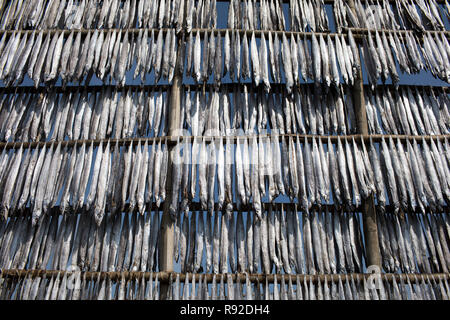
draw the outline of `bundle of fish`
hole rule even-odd
[[[396,61],[398,62],[401,71],[409,74],[418,73],[422,70],[429,70],[433,76],[450,83],[450,45],[444,32],[424,32],[421,46],[416,36],[412,31],[406,31],[402,33],[401,39],[396,32],[376,31],[368,31],[368,36],[363,38],[362,54],[368,77],[369,82],[374,88],[380,78],[384,82],[390,77],[393,83],[397,83],[399,79],[398,73],[396,69]],[[373,33],[375,33],[375,43],[373,39]]]
[[[263,0],[259,1],[253,0],[231,0],[228,9],[228,23],[227,25],[229,29],[237,29],[254,30],[258,29],[265,30],[286,30],[286,24],[283,9],[283,5],[282,1],[276,0]],[[305,1],[291,0],[289,3],[289,10],[290,26],[292,31],[306,31],[308,26],[313,31],[328,31],[328,19],[325,10],[325,6],[323,0],[309,0]]]
[[[445,29],[442,17],[440,11],[442,10],[448,17],[449,11],[448,3],[446,0],[447,12],[437,4],[435,0],[419,0],[415,1],[407,0],[396,0],[395,5],[391,5],[389,0],[365,0],[363,5],[363,1],[359,0],[354,0],[356,16],[344,0],[338,0],[334,2],[334,16],[339,33],[343,27],[353,27],[375,29],[414,29],[420,31],[427,30],[443,30]]]
[[[377,215],[379,241],[384,271],[390,272],[422,273],[441,272],[448,273],[450,266],[450,253],[449,248],[450,240],[450,227],[448,214],[418,214],[412,213],[404,214],[399,216],[394,214],[386,213],[381,213]]]
[[[317,33],[311,33],[311,50],[308,42],[306,34],[292,33],[288,36],[284,33],[268,31],[267,42],[265,32],[260,33],[260,43],[258,48],[256,40],[255,31],[231,31],[227,29],[223,36],[221,31],[213,31],[209,32],[198,31],[189,33],[186,49],[186,63],[185,67],[186,75],[192,77],[196,82],[207,81],[214,71],[213,79],[216,84],[220,84],[221,78],[228,73],[232,80],[240,80],[252,79],[256,85],[263,84],[266,91],[269,91],[271,82],[281,83],[284,78],[288,92],[291,92],[294,85],[299,84],[301,79],[305,81],[309,79],[314,80],[317,84],[322,83],[328,86],[332,85],[337,86],[340,81],[339,65],[344,82],[352,84],[360,64],[358,49],[350,29],[346,40],[345,35]],[[203,51],[201,43],[201,36],[203,36]],[[250,36],[250,47],[248,40]],[[224,45],[222,50],[222,41]]]
[[[328,19],[323,0],[312,0],[308,1],[296,0],[290,0],[289,4],[290,11],[291,31],[306,31],[308,26],[311,31],[328,31]]]
[[[450,46],[448,40],[441,31],[439,34],[440,36],[439,38],[437,33],[425,32],[423,38],[423,44],[421,48],[422,55],[425,62],[426,68],[436,77],[444,81],[450,82]]]
[[[25,74],[34,81],[36,87],[41,83],[53,84],[61,77],[62,83],[75,82],[81,82],[85,79],[87,85],[94,74],[104,82],[108,79],[121,86],[125,84],[127,72],[134,66],[134,78],[140,75],[143,83],[147,74],[154,70],[154,76],[155,84],[162,78],[171,82],[174,75],[177,47],[175,29],[159,30],[140,29],[138,33],[126,30],[102,30],[86,31],[59,31],[51,32],[47,30],[21,31],[15,31],[9,36],[5,31],[0,41],[0,78],[6,86],[17,85],[23,82]]]
[[[201,272],[224,273],[247,272],[251,273],[262,272],[266,274],[277,272],[307,274],[326,274],[362,272],[364,251],[358,213],[352,213],[315,211],[310,213],[300,213],[293,209],[284,210],[282,205],[279,211],[270,207],[268,211],[264,211],[260,220],[255,214],[236,212],[236,218],[234,212],[207,214],[205,220],[203,212],[188,214],[178,216],[175,231],[175,261],[181,265],[181,272]]]
[[[282,86],[280,90],[272,89],[267,95],[261,87],[255,88],[251,85],[239,85],[232,88],[226,88],[222,86],[220,90],[214,90],[210,87],[209,93],[198,90],[191,92],[188,87],[181,103],[181,109],[182,115],[180,127],[184,129],[184,135],[207,136],[254,134],[272,133],[329,134],[345,134],[354,133],[356,128],[351,92],[347,86],[341,85],[336,91],[333,87],[326,95],[315,87],[313,91],[309,85],[293,88],[293,94],[288,94]]]
[[[165,198],[165,189],[168,158],[168,146],[160,140],[154,141],[151,150],[147,140],[134,146],[130,143],[128,147],[120,148],[117,140],[112,146],[109,142],[104,142],[94,149],[93,143],[80,143],[79,148],[76,142],[75,147],[61,146],[61,142],[35,149],[19,147],[15,152],[10,153],[4,148],[1,157],[2,172],[1,183],[1,208],[3,217],[7,217],[9,211],[22,210],[29,206],[32,211],[32,220],[34,225],[54,206],[59,205],[60,211],[75,210],[84,208],[95,215],[96,223],[100,224],[106,211],[114,213],[118,211],[123,211],[127,202],[130,212],[137,208],[143,215],[147,204],[151,203],[153,195],[158,207]]]
[[[238,275],[234,281],[230,274],[221,275],[219,280],[215,275],[209,287],[204,276],[202,285],[202,275],[199,275],[196,286],[196,278],[192,274],[192,279],[189,283],[189,277],[185,276],[185,283],[180,282],[178,274],[173,284],[170,299],[177,300],[448,300],[450,296],[450,291],[447,277],[428,275],[414,276],[413,286],[408,276],[396,278],[390,282],[385,275],[372,280],[358,275],[338,275],[337,281],[325,276],[323,281],[313,281],[311,277],[303,277],[303,282],[299,276],[292,277],[281,275],[281,281],[274,275],[274,282],[262,281],[250,282],[248,274],[241,280]]]
[[[431,135],[448,134],[450,129],[450,116],[449,114],[450,102],[448,95],[444,90],[440,90],[436,88],[427,90],[423,87],[421,90],[416,87],[409,86],[396,90],[390,90],[387,88],[378,87],[376,91],[365,91],[365,102],[369,131],[372,134],[395,134],[418,135]]]
[[[11,29],[15,30],[32,28],[39,29],[106,29],[119,28],[123,29],[138,28],[176,28],[179,32],[184,26],[188,29],[193,28],[215,28],[217,23],[216,0],[162,0],[156,1],[134,0],[91,0],[75,1],[71,0],[41,1],[37,3],[32,0],[11,0],[0,6],[4,10],[0,22],[0,29]]]
[[[4,270],[9,269],[25,269],[99,271],[155,271],[157,267],[158,239],[160,224],[160,215],[158,211],[141,215],[137,213],[109,215],[98,228],[92,216],[81,210],[79,214],[67,214],[63,216],[56,214],[44,216],[39,226],[33,226],[30,217],[24,215],[10,218],[6,221],[1,222],[0,231],[0,268]]]
[[[0,140],[5,141],[25,142],[30,141],[49,141],[78,140],[114,138],[116,139],[165,135],[167,130],[167,104],[168,95],[161,90],[134,90],[130,88],[121,90],[116,88],[104,87],[102,89],[90,92],[80,89],[58,93],[52,90],[42,93],[36,93],[4,94],[0,102]]]
[[[257,29],[268,30],[285,30],[285,20],[282,1],[276,0],[263,0],[258,2],[250,0],[231,0],[229,3],[228,12],[227,27],[230,29],[240,29],[253,30]]]
[[[85,273],[76,272],[69,275],[67,273],[54,275],[47,277],[46,275],[42,276],[32,277],[31,273],[25,277],[15,282],[0,276],[0,300],[159,300],[160,288],[160,283],[157,273],[154,277],[152,273],[147,281],[143,277],[139,280],[135,279],[129,280],[124,278],[123,273],[120,281],[114,281],[108,276],[101,278],[99,273],[97,279],[87,278]]]
[[[389,202],[393,206],[396,213],[400,208],[405,211],[410,210],[425,213],[426,208],[432,212],[441,211],[449,200],[448,167],[449,163],[448,150],[443,148],[441,141],[434,142],[431,138],[429,147],[427,143],[422,143],[422,152],[420,149],[416,140],[411,144],[408,139],[406,149],[397,139],[396,147],[392,138],[389,138],[389,147],[383,138],[380,148],[380,158],[376,160],[377,155],[372,145],[370,150],[373,168],[378,203],[382,204],[381,209],[387,199],[384,192],[387,191]],[[381,177],[380,172],[383,172]]]

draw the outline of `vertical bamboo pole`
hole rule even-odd
[[[366,249],[366,266],[375,265],[381,269],[381,256],[378,239],[378,233],[376,211],[374,203],[374,197],[372,195],[362,202],[362,214],[363,220],[364,238]],[[368,125],[365,106],[364,95],[362,71],[360,67],[352,89],[355,113],[355,117],[357,122],[357,132],[365,135],[369,134],[368,129]],[[356,16],[356,10],[354,0],[348,0],[349,7]]]
[[[171,201],[173,184],[172,183],[172,177],[173,161],[175,149],[175,145],[170,144],[169,150],[169,154],[166,183],[166,198],[163,207],[163,214],[160,229],[160,244],[159,248],[160,266],[160,271],[173,272],[174,270],[174,228],[175,222],[169,213],[169,206]],[[178,129],[180,129],[181,109],[180,105],[182,85],[182,74],[180,64],[182,64],[184,55],[182,51],[183,40],[178,36],[178,43],[177,58],[175,72],[170,93],[170,105],[168,117],[169,121],[169,128],[168,135],[172,137],[178,135],[179,135]],[[165,301],[168,297],[170,288],[168,283],[161,283],[160,290],[160,299]]]

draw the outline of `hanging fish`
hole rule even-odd
[[[261,76],[260,59],[258,53],[255,37],[254,31],[253,30],[251,37],[250,43],[252,67],[254,84],[259,85],[260,82],[262,77]]]
[[[242,77],[244,80],[250,77],[250,69],[249,52],[247,36],[247,32],[246,34],[245,32],[242,41],[242,59],[243,57],[242,64]]]
[[[330,61],[329,63],[330,58],[328,49],[322,34],[319,34],[320,55],[322,67],[322,78],[326,85],[330,86],[331,82],[330,67]]]
[[[206,148],[205,139],[203,139],[201,147],[199,154],[199,174],[198,172],[199,180],[200,200],[202,209],[205,210],[207,209],[207,199],[208,195],[207,190],[207,152]]]
[[[266,42],[265,37],[263,32],[261,38],[260,42],[259,61],[260,73],[264,86],[266,92],[269,93],[270,89],[269,72],[267,52]],[[270,39],[269,42],[270,44]],[[270,46],[269,49],[270,51]]]
[[[292,62],[290,48],[288,41],[286,37],[285,33],[283,33],[282,38],[282,53],[281,51],[283,63],[285,76],[286,80],[286,87],[289,94],[292,90],[292,88],[294,84],[294,81],[292,69]]]
[[[312,55],[312,59],[313,63],[312,62],[313,69],[314,75],[313,73],[315,83],[319,83],[322,82],[322,78],[321,59],[321,52],[319,44],[316,37],[315,33],[312,33],[311,40]]]

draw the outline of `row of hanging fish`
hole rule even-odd
[[[188,32],[193,28],[216,28],[217,24],[216,0],[190,0],[186,2],[178,0],[146,1],[133,0],[125,1],[117,0],[51,1],[40,1],[37,5],[31,0],[13,0],[3,5],[3,14],[0,20],[0,29],[48,29],[135,28],[175,28],[179,31],[185,27]],[[444,29],[443,16],[448,15],[448,9],[441,8],[434,0],[421,0],[415,5],[412,1],[397,0],[392,8],[388,0],[371,1],[355,1],[356,16],[343,0],[334,3],[334,14],[338,31],[343,27],[352,27],[386,29]],[[282,1],[276,0],[251,1],[231,0],[228,9],[227,27],[233,29],[286,30],[288,23],[283,11]],[[314,0],[302,1],[290,0],[288,9],[291,31],[323,31],[328,31],[328,19],[323,0]]]
[[[291,95],[282,86],[280,91],[273,89],[267,94],[261,87],[256,88],[252,85],[239,85],[232,88],[222,87],[218,90],[214,90],[211,86],[209,91],[196,90],[191,92],[190,88],[187,88],[181,102],[181,128],[185,129],[184,135],[200,136],[205,135],[216,136],[252,134],[278,133],[282,134],[289,133],[332,135],[356,133],[356,126],[351,92],[348,86],[342,85],[337,89],[331,88],[326,95],[322,90],[308,85],[301,87],[294,87]]]
[[[323,281],[313,281],[311,277],[290,277],[286,275],[274,276],[274,282],[269,284],[268,280],[251,282],[248,275],[242,276],[237,275],[234,280],[230,274],[213,276],[212,283],[208,284],[205,277],[200,274],[196,280],[195,274],[186,277],[183,283],[178,274],[172,282],[169,299],[176,300],[449,300],[450,292],[447,277],[431,275],[414,275],[414,281],[402,276],[391,281],[384,275],[371,280],[359,275],[338,275],[337,281],[325,275]]]
[[[266,30],[285,30],[289,29],[289,24],[284,16],[283,1],[275,0],[263,0],[259,1],[253,0],[230,0],[228,10],[227,28],[232,29],[257,30],[257,29]],[[323,0],[309,0],[305,1],[289,0],[289,14],[290,30],[295,31],[306,31],[308,27],[313,31],[328,31],[328,21]]]
[[[211,87],[207,96],[205,92],[187,90],[181,104],[183,113],[182,126],[194,136],[205,135],[234,135],[272,132],[270,133],[330,134],[348,134],[356,132],[355,115],[350,87],[341,85],[338,90],[331,89],[326,96],[316,88],[312,89],[308,86],[303,87],[294,87],[292,96],[282,89],[280,93],[273,90],[267,95],[262,89],[251,86],[241,85],[233,89],[214,91]],[[365,91],[365,100],[369,132],[375,134],[435,135],[449,133],[450,123],[448,94],[443,90],[426,90],[409,86],[395,90],[379,87],[377,91]]]
[[[199,212],[188,214],[178,216],[175,229],[175,261],[181,265],[181,272],[231,273],[240,272],[271,274],[283,272],[290,274],[326,274],[362,272],[364,251],[358,213],[352,213],[315,211],[310,213],[300,213],[295,210],[278,205],[275,209],[264,210],[260,218],[251,213],[215,212],[215,214]]]
[[[419,41],[417,37],[412,31],[408,31],[401,33],[401,37],[395,32],[374,31],[369,31],[367,36],[362,37],[362,54],[366,69],[369,83],[374,87],[378,82],[380,78],[384,82],[390,77],[394,84],[398,82],[399,78],[396,65],[397,60],[401,71],[410,74],[416,74],[423,70],[427,70],[435,77],[450,84],[450,45],[445,32],[424,32],[422,37],[423,41]]]
[[[185,71],[187,76],[192,78],[197,82],[207,81],[213,73],[214,83],[220,84],[222,77],[228,73],[231,80],[241,80],[252,79],[254,84],[258,85],[262,83],[266,91],[270,91],[270,82],[281,83],[284,78],[288,92],[292,90],[293,86],[309,79],[313,80],[318,84],[323,82],[327,86],[333,85],[337,86],[340,81],[340,74],[338,70],[338,64],[345,83],[353,83],[359,64],[359,55],[356,43],[351,32],[347,36],[335,34],[311,33],[311,41],[306,34],[277,32],[268,31],[267,40],[264,32],[260,32],[260,42],[257,46],[255,31],[245,31],[225,30],[224,34],[219,31],[212,30],[208,32],[191,32],[187,38]]]
[[[0,21],[0,29],[37,29],[41,30],[48,29],[105,29],[120,28],[124,29],[137,28],[175,28],[179,31],[183,28],[216,28],[217,20],[216,0],[163,0],[155,1],[133,0],[85,0],[81,1],[65,0],[49,1],[13,0],[3,5],[3,14]]]
[[[449,95],[443,90],[429,88],[429,89],[408,86],[395,90],[391,90],[388,88],[379,87],[374,91],[365,91],[365,102],[369,131],[370,134],[394,134],[417,135],[432,135],[449,134],[450,130],[450,117],[449,113],[450,105]]]
[[[175,28],[157,32],[147,29],[141,29],[137,32],[112,30],[104,31],[96,29],[83,36],[81,31],[57,31],[53,33],[42,31],[14,32],[9,37],[5,32],[0,40],[0,79],[8,86],[21,83],[26,73],[37,87],[41,82],[52,84],[61,77],[62,83],[88,81],[95,75],[102,81],[114,81],[119,85],[125,85],[127,71],[134,69],[133,78],[139,76],[143,83],[147,75],[153,71],[152,77],[156,84],[161,78],[171,82],[176,69],[177,51]],[[211,77],[218,86],[227,73],[232,80],[252,80],[255,85],[262,83],[266,91],[270,90],[270,82],[285,82],[288,92],[302,81],[312,80],[317,84],[338,86],[341,75],[344,83],[353,84],[360,63],[358,47],[350,30],[347,36],[335,34],[312,33],[310,42],[306,35],[281,33],[269,31],[267,43],[263,32],[258,47],[255,32],[225,31],[212,30],[208,32],[199,31],[188,33],[184,50],[186,62],[180,70],[197,82],[205,82]],[[450,46],[444,33],[424,33],[423,47],[419,47],[415,35],[411,32],[404,32],[401,37],[395,32],[375,31],[375,43],[371,32],[363,38],[363,56],[370,84],[375,85],[380,77],[384,82],[390,77],[395,84],[399,79],[396,64],[397,59],[402,72],[416,73],[423,69],[430,70],[433,75],[445,81],[450,81],[449,66]]]
[[[84,208],[94,215],[99,226],[106,212],[124,211],[125,205],[129,205],[130,212],[136,208],[143,214],[147,204],[151,204],[153,199],[159,208],[161,202],[165,200],[168,156],[168,145],[161,141],[153,141],[151,150],[147,140],[134,145],[120,148],[118,143],[102,142],[98,147],[94,147],[93,143],[78,143],[73,147],[61,146],[61,142],[45,145],[38,149],[20,147],[12,153],[4,148],[1,155],[1,211],[3,217],[7,217],[10,211],[22,210],[27,207],[31,208],[34,226],[53,206],[59,206],[60,212]]]
[[[448,273],[450,266],[450,222],[448,214],[442,213],[424,214],[406,213],[401,216],[389,213],[379,213],[377,217],[379,242],[382,259],[383,269],[387,272],[422,273],[443,272]]]
[[[286,273],[317,274],[345,273],[362,272],[364,251],[358,213],[325,212],[299,213],[290,209],[284,210],[270,209],[263,213],[262,221],[250,213],[218,213],[204,215],[203,211],[177,216],[174,240],[175,246],[174,260],[181,265],[181,272],[210,272],[215,273],[244,272],[269,274],[273,271]],[[98,227],[93,217],[82,210],[80,214],[52,215],[45,215],[39,225],[34,226],[30,216],[16,216],[4,221],[0,227],[0,268],[5,270],[10,269],[34,269],[100,271],[156,271],[159,235],[159,212],[142,214],[135,213],[108,215]]]
[[[64,273],[60,273],[50,276],[45,275],[41,276],[32,277],[31,273],[15,281],[10,281],[5,277],[0,277],[0,300],[107,300],[159,300],[160,290],[160,281],[157,274],[150,273],[149,279],[125,279],[124,274],[118,281],[112,280],[108,275],[102,279],[99,272],[97,278],[94,279],[86,277],[86,273],[76,272],[71,274]]]
[[[259,218],[261,211],[261,202],[271,202],[281,195],[289,197],[291,201],[297,201],[302,210],[307,210],[313,206],[333,202],[336,207],[357,208],[365,198],[375,194],[381,209],[387,204],[392,205],[396,213],[400,208],[406,210],[410,208],[421,212],[439,210],[450,200],[449,157],[447,141],[433,140],[429,142],[413,140],[407,140],[405,144],[398,139],[382,138],[381,144],[369,143],[359,143],[358,138],[346,139],[339,138],[334,147],[329,137],[327,142],[314,137],[309,139],[273,135],[268,137],[238,137],[236,148],[230,138],[214,138],[214,143],[206,144],[207,137],[194,139],[190,148],[180,143],[179,150],[183,149],[183,155],[179,154],[173,171],[175,195],[181,191],[183,201],[199,198],[203,210],[212,210],[214,202],[218,202],[219,208],[232,202],[245,205],[250,204]],[[173,202],[173,215],[177,212],[179,202]]]
[[[450,296],[448,278],[440,275],[416,275],[412,278],[402,275],[392,280],[383,275],[372,280],[359,275],[339,276],[336,281],[330,277],[325,276],[323,281],[313,281],[311,277],[291,277],[281,274],[280,279],[274,276],[274,282],[262,281],[251,282],[248,275],[234,278],[229,274],[218,276],[213,276],[212,282],[208,282],[206,276],[202,275],[188,274],[182,282],[180,274],[170,277],[168,300],[448,300]],[[119,279],[112,280],[108,275],[101,277],[99,272],[97,278],[92,279],[87,278],[85,273],[73,273],[68,275],[64,273],[50,276],[43,275],[34,277],[29,274],[11,281],[5,277],[0,277],[0,300],[159,300],[161,283],[157,274],[150,273],[149,277],[127,278],[123,276]]]
[[[190,201],[198,199],[202,210],[212,210],[217,201],[219,209],[228,208],[233,201],[243,205],[250,204],[257,215],[261,217],[261,202],[271,202],[281,195],[289,197],[292,202],[296,200],[303,211],[330,201],[337,207],[353,208],[361,205],[362,200],[376,194],[378,203],[382,209],[387,204],[393,205],[394,211],[413,209],[421,212],[439,210],[444,207],[450,198],[449,148],[447,139],[418,143],[416,139],[403,143],[398,139],[382,139],[381,144],[363,143],[356,138],[344,139],[338,137],[336,146],[319,138],[308,138],[272,135],[263,137],[237,137],[237,145],[229,138],[213,138],[213,143],[207,143],[208,137],[186,137],[175,146],[170,212],[173,217],[181,211],[185,211]],[[142,213],[154,201],[158,207],[166,197],[166,186],[168,150],[167,141],[144,139],[121,148],[118,141],[105,141],[96,146],[91,142],[79,143],[74,147],[55,142],[36,148],[17,146],[12,150],[4,147],[0,156],[0,208],[3,217],[7,217],[10,211],[22,210],[27,207],[31,208],[34,224],[51,208],[58,205],[61,211],[84,208],[95,215],[96,220],[99,225],[106,212],[124,211],[126,204]]]
[[[0,98],[0,140],[17,142],[79,140],[93,139],[147,137],[167,135],[168,95],[160,89],[147,89],[133,88],[119,89],[108,86],[89,92],[82,88],[61,93],[51,90],[40,93],[5,93]],[[266,133],[269,129],[272,133],[331,134],[346,134],[355,133],[356,126],[350,89],[345,85],[338,90],[330,90],[326,98],[319,90],[308,88],[294,88],[293,95],[288,95],[285,90],[278,92],[273,90],[268,95],[260,88],[244,85],[243,88],[228,89],[223,87],[218,91],[212,89],[205,92],[198,90],[192,91],[187,87],[181,101],[182,114],[181,127],[186,130],[182,135],[234,135],[254,133]]]
[[[60,78],[64,84],[71,82],[81,83],[84,78],[87,85],[95,74],[102,82],[113,81],[120,86],[125,85],[127,72],[134,68],[134,79],[139,75],[144,83],[146,75],[154,70],[154,79],[155,83],[162,79],[166,79],[171,83],[175,70],[177,46],[175,29],[170,29],[157,31],[146,29],[141,29],[137,32],[125,30],[101,30],[97,29],[85,31],[65,31],[57,30],[53,32],[40,30],[28,31],[14,31],[9,37],[5,31],[0,40],[0,78],[6,86],[21,84],[26,74],[33,81],[36,87],[41,83],[53,84]]]
[[[224,35],[213,30],[209,33],[199,31],[190,33],[187,40],[185,73],[197,82],[207,81],[211,76],[218,86],[227,72],[231,80],[244,80],[251,79],[255,85],[262,84],[268,93],[272,82],[280,83],[284,82],[289,92],[302,81],[312,80],[317,84],[321,83],[327,86],[337,86],[340,82],[341,76],[344,83],[353,84],[359,68],[363,62],[370,82],[375,87],[380,77],[384,83],[389,77],[395,85],[400,80],[396,65],[398,61],[401,72],[416,73],[422,70],[428,70],[437,78],[449,82],[450,45],[444,32],[425,32],[421,46],[412,31],[402,33],[382,31],[376,31],[362,36],[363,61],[360,61],[358,46],[349,28],[348,34],[334,34],[312,33],[310,39],[306,35],[281,33],[269,31],[267,36],[260,32],[260,41],[257,45],[255,32],[242,32],[226,30]],[[203,47],[201,37],[203,36]]]
[[[0,140],[5,141],[23,142],[32,141],[50,141],[104,139],[111,138],[118,139],[167,135],[167,123],[168,95],[161,90],[145,90],[128,88],[122,90],[108,86],[95,91],[89,92],[82,88],[61,93],[54,91],[39,93],[4,94],[0,101]]]
[[[0,29],[66,29],[157,28],[176,28],[177,32],[185,28],[189,33],[192,28],[217,28],[217,7],[216,0],[193,0],[185,1],[177,0],[157,1],[129,0],[125,1],[117,0],[86,0],[77,2],[71,1],[41,1],[37,5],[32,1],[28,0],[22,1],[14,0],[5,5],[0,21]],[[231,29],[243,29],[284,30],[289,26],[284,15],[283,2],[279,0],[265,0],[261,1],[251,0],[231,0],[228,7],[227,27]],[[306,31],[308,27],[313,31],[328,31],[328,21],[323,0],[313,0],[303,1],[291,0],[289,6],[289,18],[291,22],[291,31]]]
[[[127,213],[110,215],[104,219],[99,227],[92,216],[81,210],[80,213],[62,215],[56,214],[43,216],[41,224],[34,226],[30,217],[23,215],[10,218],[0,224],[0,269],[28,269],[87,271],[153,271],[157,269],[158,241],[160,225],[160,215],[158,211],[147,213],[143,215],[136,213]]]
[[[307,274],[353,273],[362,271],[364,252],[359,214],[334,211],[314,211],[310,213],[298,213],[287,206],[285,210],[279,205],[264,212],[260,221],[255,214],[237,212],[207,214],[195,212],[178,216],[175,229],[175,261],[180,264],[182,272],[203,272],[222,273],[235,272],[266,273],[279,272]],[[69,270],[74,267],[84,271],[155,271],[159,226],[159,213],[141,215],[136,213],[109,215],[98,227],[91,215],[82,212],[81,214],[55,215],[46,215],[38,226],[33,226],[29,216],[14,216],[0,225],[0,269],[36,269]],[[383,269],[387,272],[422,273],[448,272],[449,266],[450,227],[448,215],[435,213],[426,215],[410,213],[402,215],[378,212],[379,243],[382,256]]]
[[[446,2],[446,8],[437,4],[436,0],[419,0],[415,1],[405,0],[396,0],[395,3],[388,0],[354,0],[356,16],[345,0],[335,0],[333,8],[336,25],[339,32],[345,27],[350,27],[374,29],[412,29],[420,31],[429,30],[445,30],[443,19],[449,16],[449,12],[448,2]]]
[[[4,94],[0,100],[0,140],[5,141],[23,142],[34,141],[61,141],[66,140],[147,137],[159,136],[167,134],[167,120],[168,96],[161,89],[143,89],[137,88],[115,89],[108,86],[91,92],[82,89],[59,93],[52,91],[41,93],[32,93]],[[185,130],[181,134],[195,136],[208,135],[219,136],[232,135],[274,133],[289,133],[331,135],[356,133],[356,127],[352,97],[349,87],[341,85],[338,90],[331,89],[325,97],[321,88],[312,88],[308,85],[301,87],[294,87],[292,96],[283,89],[279,91],[272,89],[267,95],[262,88],[256,88],[250,84],[229,88],[222,86],[218,91],[210,87],[210,91],[192,90],[187,86],[181,102],[181,128]],[[374,91],[365,91],[365,99],[369,133],[377,134],[436,135],[449,133],[450,123],[448,94],[442,89],[427,90],[416,87],[410,87],[391,90],[386,87],[379,87]]]

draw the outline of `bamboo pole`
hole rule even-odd
[[[174,144],[168,146],[169,148],[169,155],[166,179],[166,199],[163,206],[163,214],[160,228],[161,236],[160,240],[161,244],[159,249],[160,257],[160,270],[169,272],[173,272],[174,258],[174,235],[175,219],[169,212],[169,206],[171,202],[173,185],[172,174],[174,159],[176,150]],[[181,111],[182,78],[182,74],[180,64],[184,62],[183,43],[184,38],[178,37],[178,45],[177,58],[175,72],[170,95],[169,124],[169,130],[168,134],[171,136],[175,136],[180,127]],[[160,296],[163,300],[168,298],[170,286],[166,285],[162,285],[161,288]]]
[[[364,239],[366,251],[366,267],[373,266],[377,266],[381,271],[382,264],[380,247],[379,246],[377,222],[376,212],[374,202],[374,196],[370,195],[367,199],[363,199],[362,203],[363,209],[363,213],[362,215],[363,219]],[[369,135],[364,96],[364,92],[362,71],[361,63],[354,83],[353,90],[353,99],[358,133],[365,135]],[[355,4],[353,0],[348,0],[349,7],[356,16]],[[359,57],[356,58],[360,61]],[[359,53],[359,47],[358,49],[358,55]]]

